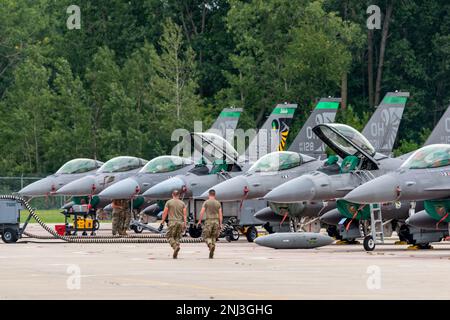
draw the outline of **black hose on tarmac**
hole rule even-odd
[[[9,195],[0,195],[0,200],[13,200],[21,203],[30,213],[30,214],[42,228],[46,230],[53,237],[45,236],[38,236],[23,232],[26,236],[41,239],[59,239],[71,243],[167,243],[167,239],[162,235],[145,235],[127,236],[123,237],[119,236],[64,236],[60,235],[50,227],[42,221],[35,211],[25,199],[19,196]],[[198,243],[204,241],[200,238],[183,238],[179,240],[182,243]]]

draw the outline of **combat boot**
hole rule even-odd
[[[178,245],[174,250],[173,255],[173,259],[177,259],[178,253],[180,250],[180,246]]]
[[[209,247],[209,251],[210,249],[209,255],[209,259],[213,259],[214,255],[215,247],[215,245],[210,244],[208,245]]]

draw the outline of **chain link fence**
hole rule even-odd
[[[0,194],[8,195],[9,194],[15,194],[24,187],[30,184],[45,177],[40,176],[27,176],[11,177],[0,177]],[[31,200],[30,202],[33,207],[37,209],[43,210],[52,209],[57,209],[61,208],[68,198],[64,196],[51,196],[47,197],[39,197]]]

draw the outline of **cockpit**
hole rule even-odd
[[[415,169],[436,168],[450,165],[450,145],[442,144],[437,144],[433,145],[430,145],[422,148],[413,153],[403,164],[400,168],[409,169]]]
[[[96,173],[111,173],[124,172],[137,169],[145,165],[147,162],[146,160],[134,157],[120,156],[122,157],[117,157],[110,160],[105,163]]]
[[[305,155],[301,155],[295,152],[283,151],[278,152],[274,152],[267,154],[259,159],[257,162],[255,162],[249,170],[249,173],[264,172],[274,172],[286,170],[299,166],[303,163],[308,162],[314,160],[314,158]]]
[[[103,164],[102,162],[91,159],[77,158],[79,159],[74,159],[67,162],[55,173],[58,174],[76,174],[88,172],[97,169]]]
[[[180,157],[176,156],[161,156],[153,159],[146,164],[140,171],[142,173],[162,173],[175,171],[187,166],[193,164],[193,161],[187,158]]]
[[[320,124],[313,128],[314,133],[343,160],[340,167],[340,173],[347,173],[356,170],[372,170],[378,168],[378,164],[374,157],[376,153],[375,149],[365,137],[359,132],[353,128],[347,125],[334,123],[332,124]]]

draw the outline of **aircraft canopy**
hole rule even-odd
[[[450,165],[450,145],[444,144],[434,144],[422,148],[413,153],[403,164],[400,168],[409,169],[415,169],[436,168]]]
[[[376,152],[374,148],[366,138],[359,132],[350,126],[342,124],[332,123],[334,124],[322,124],[315,127],[314,131],[331,148],[343,158],[349,155],[355,155],[361,151],[362,151],[370,156],[374,156]]]
[[[313,158],[308,156],[299,154],[300,153],[285,151],[281,151],[279,152],[273,152],[265,155],[252,165],[248,172],[273,172],[285,170],[293,168],[301,165],[302,163],[307,162],[314,160]]]
[[[91,159],[78,158],[69,161],[64,164],[56,173],[57,174],[73,174],[89,172],[98,168],[103,164],[102,162]]]
[[[192,165],[193,161],[190,159],[177,156],[160,156],[153,159],[146,164],[140,171],[142,173],[161,173],[174,171],[182,168],[188,165]]]
[[[98,171],[98,173],[111,173],[124,172],[140,168],[147,163],[147,161],[139,158],[126,156],[121,156],[112,159],[106,162]]]

